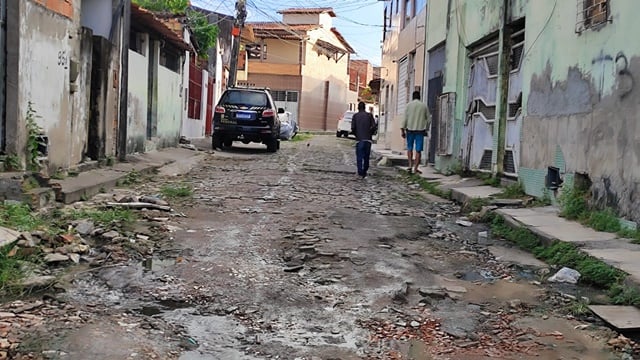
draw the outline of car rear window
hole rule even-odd
[[[345,113],[343,117],[345,118],[343,119],[348,119],[348,120],[352,119],[352,118],[355,113],[353,112],[348,112],[346,113]]]
[[[228,91],[223,99],[223,103],[233,105],[242,105],[249,106],[264,107],[268,106],[268,99],[265,93],[256,92],[248,91]]]

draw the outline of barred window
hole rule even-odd
[[[610,0],[578,0],[577,13],[577,18],[576,31],[579,33],[590,28],[605,24],[609,21],[610,7]]]

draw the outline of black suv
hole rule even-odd
[[[231,147],[233,141],[241,141],[246,144],[253,142],[265,143],[269,152],[276,152],[280,146],[280,121],[277,114],[276,106],[268,89],[244,88],[235,87],[225,90],[215,110],[213,120],[212,149],[227,147]]]

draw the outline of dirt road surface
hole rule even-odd
[[[243,146],[206,156],[186,174],[178,175],[168,168],[125,191],[154,195],[163,184],[189,184],[194,190],[191,198],[172,201],[174,213],[154,219],[164,230],[152,253],[99,267],[74,269],[67,277],[64,291],[48,297],[34,311],[13,312],[25,317],[38,310],[37,321],[28,326],[28,335],[12,353],[15,358],[28,359],[318,359],[620,359],[606,343],[614,334],[596,323],[572,318],[565,309],[571,302],[543,282],[544,266],[533,261],[534,266],[510,262],[521,256],[501,240],[478,238],[478,232],[488,230],[478,223],[466,228],[455,223],[460,217],[458,206],[425,193],[391,168],[373,167],[369,179],[356,178],[353,141],[317,135],[309,141],[283,143],[278,154],[269,154],[262,146]],[[488,245],[503,252],[499,261],[490,253]]]

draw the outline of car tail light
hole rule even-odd
[[[219,113],[224,114],[225,112],[225,108],[221,106],[216,106],[215,109],[215,113]]]
[[[269,110],[264,110],[262,114],[262,117],[273,117],[275,116],[275,112],[273,110],[267,109]]]

